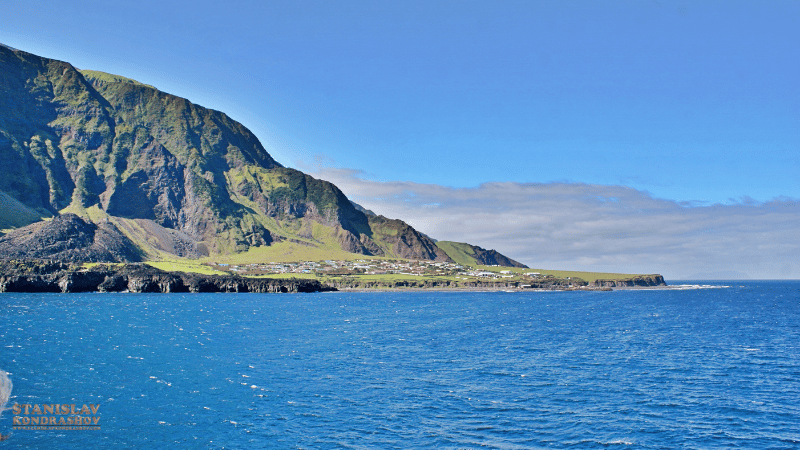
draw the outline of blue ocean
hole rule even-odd
[[[96,405],[96,429],[14,429],[14,417],[35,417],[8,409],[0,417],[0,434],[9,435],[0,448],[84,449],[88,448],[309,449],[502,449],[579,448],[694,449],[731,448],[762,449],[800,448],[800,281],[731,281],[700,289],[593,292],[419,292],[285,294],[0,294],[0,365],[14,383],[9,405]]]

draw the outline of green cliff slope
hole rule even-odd
[[[487,250],[480,247],[469,244],[449,241],[439,241],[435,244],[454,261],[459,264],[467,266],[497,266],[527,268],[527,266],[505,256],[494,250]]]

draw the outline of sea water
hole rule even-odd
[[[140,448],[397,449],[676,448],[800,448],[800,282],[722,282],[703,289],[596,292],[423,292],[286,294],[0,294],[0,368],[8,372],[14,386],[9,404],[98,405],[99,430],[13,430],[14,410],[7,410],[0,417],[0,434],[9,435],[0,448]]]

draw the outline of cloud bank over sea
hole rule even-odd
[[[685,202],[653,198],[648,192],[622,186],[558,183],[539,184],[506,182],[486,183],[473,188],[458,188],[410,182],[382,182],[365,179],[364,173],[356,170],[335,168],[318,168],[312,175],[334,183],[352,200],[377,213],[392,218],[401,218],[419,230],[437,239],[458,241],[495,249],[534,268],[567,269],[629,273],[662,273],[667,279],[720,278],[788,279],[800,277],[800,201],[790,198],[779,198],[766,202],[758,202],[745,198],[728,203],[698,206]]]

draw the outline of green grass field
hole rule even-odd
[[[171,272],[198,273],[208,275],[219,275],[226,274],[227,272],[215,270],[209,266],[203,264],[193,260],[164,260],[160,261],[148,261],[147,264],[158,269]]]
[[[203,262],[214,262],[232,264],[249,264],[271,262],[278,262],[283,263],[290,262],[336,260],[350,261],[367,259],[394,259],[392,258],[384,258],[346,252],[342,250],[329,247],[314,247],[286,241],[267,246],[253,247],[243,253],[228,255],[219,255],[203,258]]]
[[[280,274],[275,274],[253,275],[244,275],[245,277],[252,278],[282,279],[296,278],[297,279],[317,279],[323,282],[328,278],[324,277],[319,277],[314,274],[306,273],[284,273]]]

